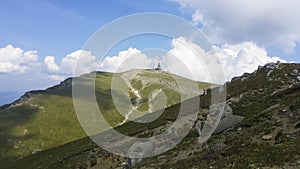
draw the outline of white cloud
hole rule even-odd
[[[54,75],[48,75],[49,78],[54,81],[62,81],[66,78],[64,76]]]
[[[300,1],[296,0],[252,0],[248,1],[232,0],[171,0],[179,3],[183,10],[194,11],[191,13],[193,22],[203,24],[203,30],[208,36],[213,43],[221,44],[228,43],[234,44],[248,41],[252,41],[257,44],[265,46],[276,46],[289,52],[293,51],[297,43],[300,43],[300,9],[299,11]]]
[[[189,41],[182,37],[178,37],[180,38],[174,39],[172,41],[172,45],[173,47],[162,60],[162,64],[165,70],[169,71],[176,74],[195,80],[202,81],[213,81],[210,76],[206,67],[209,62],[212,58],[209,58],[207,54],[202,48],[195,44]],[[211,64],[214,63],[214,64],[217,62],[210,62]],[[220,73],[218,76],[221,77]]]
[[[72,76],[75,71],[80,72],[80,74],[89,73],[97,69],[98,64],[96,60],[96,57],[91,54],[91,52],[83,50],[78,50],[76,51],[71,53],[62,58],[59,65],[58,63],[57,65],[55,57],[51,56],[49,56],[45,57],[44,61],[44,65],[45,65],[47,70],[49,73],[49,78],[50,78],[56,81],[59,81],[63,79],[63,77],[70,76]]]
[[[22,49],[18,48],[15,48],[15,47],[11,45],[7,45],[6,47],[2,48],[0,48],[0,73],[16,73],[20,74],[24,73],[29,69],[38,66],[37,60],[38,61],[37,51],[25,51],[25,53]]]
[[[245,42],[240,44],[232,45],[228,45],[226,44],[219,47],[214,46],[210,52],[206,52],[199,46],[189,41],[182,37],[175,39],[172,42],[173,47],[163,59],[162,62],[166,70],[176,74],[196,80],[201,81],[216,83],[223,83],[227,81],[236,76],[239,76],[246,72],[252,72],[256,70],[259,65],[264,65],[270,62],[278,62],[276,61],[286,62],[286,61],[277,57],[272,57],[268,55],[265,49],[258,46],[252,42]]]
[[[198,25],[198,24],[206,22],[204,21],[204,17],[202,13],[198,10],[196,10],[192,15],[192,19],[194,23],[194,24]]]
[[[266,63],[279,61],[282,62],[288,62],[278,57],[273,57],[269,56],[264,48],[259,47],[255,44],[252,42],[244,42],[244,43],[233,45],[229,45],[225,44],[220,47],[215,46],[214,45],[213,50],[210,54],[216,54],[220,60],[222,66],[225,74],[226,80],[230,80],[232,77],[239,76],[246,72],[250,73],[257,69],[258,65],[265,65]]]
[[[70,54],[69,54],[61,60],[60,69],[61,72],[68,74],[72,73],[75,71],[75,67],[79,72],[85,73],[89,73],[92,71],[96,70],[98,64],[96,61],[96,57],[91,54],[91,52],[83,50],[78,50],[74,52]],[[78,64],[77,62],[78,60]]]
[[[132,69],[141,69],[150,68],[153,64],[153,60],[149,58],[144,54],[135,48],[130,48],[124,51],[120,51],[117,56],[108,56],[101,62],[97,61],[95,56],[92,55],[90,51],[78,50],[69,54],[63,58],[61,60],[59,64],[56,63],[56,59],[52,56],[47,56],[44,60],[44,64],[49,74],[48,77],[55,81],[60,81],[67,76],[71,76],[73,75],[78,76],[85,73],[89,73],[96,70],[99,70],[111,72],[123,72]],[[76,68],[76,73],[75,71]]]
[[[252,72],[256,70],[259,65],[263,65],[270,62],[278,62],[276,61],[286,62],[286,61],[277,57],[271,57],[264,48],[258,46],[252,42],[248,42],[232,45],[213,46],[212,50],[206,52],[198,45],[182,37],[172,40],[172,49],[163,56],[161,61],[162,67],[165,71],[169,71],[175,74],[195,80],[222,84],[235,76],[239,76],[246,72]],[[105,58],[98,68],[98,70],[113,72],[123,72],[132,69],[140,69],[151,68],[156,65],[156,58],[149,58],[139,50],[135,48],[129,48],[128,50],[119,52],[117,56],[107,57]]]
[[[59,71],[59,67],[55,62],[55,57],[51,56],[46,56],[44,60],[44,63],[46,67],[49,72],[57,72]]]
[[[151,68],[153,61],[153,60],[149,58],[144,54],[140,51],[135,48],[129,48],[128,50],[124,51],[120,51],[117,56],[107,57],[104,59],[100,65],[99,69],[104,71],[117,72],[123,72],[127,70],[134,69],[140,69]]]
[[[277,57],[273,57],[269,56],[265,49],[260,47],[252,42],[248,42],[232,45],[225,44],[221,46],[213,46],[213,50],[206,52],[199,46],[182,37],[172,40],[172,49],[167,51],[166,55],[162,57],[161,63],[164,70],[195,80],[217,83],[222,83],[245,72],[253,72],[259,65],[263,65],[269,62],[275,62],[279,60],[282,62],[287,62]],[[22,49],[13,47],[11,44],[3,48],[0,48],[0,73],[6,73],[6,77],[21,74],[37,81],[52,82],[50,83],[61,81],[68,76],[72,76],[75,69],[76,68],[80,74],[88,73],[95,70],[100,70],[114,72],[121,72],[132,69],[140,69],[151,68],[156,65],[156,58],[152,58],[148,57],[138,49],[134,48],[119,52],[117,56],[107,56],[101,63],[97,61],[95,56],[90,52],[82,50],[78,50],[69,54],[62,58],[60,62],[56,63],[56,58],[52,56],[46,56],[44,59],[44,68],[38,61],[37,51],[23,51]],[[219,60],[214,57],[218,56]]]

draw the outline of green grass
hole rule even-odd
[[[228,99],[235,97],[243,93],[243,98],[237,103],[233,103],[232,107],[234,114],[245,116],[241,124],[229,132],[212,136],[207,143],[202,146],[197,143],[195,131],[191,130],[185,139],[178,145],[171,150],[154,157],[144,159],[141,163],[136,165],[134,168],[171,168],[175,169],[188,168],[241,168],[249,169],[253,168],[272,167],[281,168],[284,164],[295,163],[299,160],[300,139],[299,136],[299,131],[293,134],[283,131],[276,139],[275,144],[261,139],[262,135],[270,133],[277,127],[283,127],[285,131],[290,127],[284,128],[283,120],[287,120],[286,124],[291,127],[300,120],[299,108],[300,99],[297,86],[291,89],[287,89],[275,95],[271,95],[276,89],[282,87],[276,82],[272,84],[263,76],[262,72],[258,72],[258,77],[251,77],[243,82],[237,81],[228,84]],[[121,162],[127,161],[127,159],[107,152],[98,147],[88,138],[84,138],[79,140],[26,157],[16,162],[7,168],[38,168],[39,165],[42,168],[74,168],[88,164],[90,154],[96,154],[100,167],[105,168],[115,168],[119,167]],[[145,124],[129,122],[114,129],[129,136],[147,137],[152,136],[155,128],[168,124],[176,119],[180,104],[176,104],[168,108],[159,118],[152,122]],[[210,102],[209,95],[201,97],[201,108],[207,108]],[[217,143],[222,143],[226,144],[225,148],[216,152],[212,152],[212,147]],[[290,109],[289,113],[283,114],[279,121],[273,117],[279,115],[282,108]],[[269,111],[263,111],[272,106],[280,103],[280,106]],[[264,93],[256,92],[261,88],[266,89]],[[285,70],[284,69],[280,72],[275,72],[280,77]],[[33,112],[28,118],[35,114],[35,110],[29,110]],[[286,67],[290,70],[294,67]],[[241,126],[241,130],[236,129]]]
[[[52,87],[33,97],[29,100],[5,109],[5,108],[0,109],[0,164],[8,163],[31,154],[34,149],[49,149],[82,138],[86,137],[86,135],[79,123],[75,112],[72,97],[72,88],[70,87],[62,89],[55,88]],[[117,111],[112,99],[112,95],[111,82],[113,78],[120,84],[125,82],[120,77],[121,74],[115,74],[102,72],[83,75],[80,79],[80,83],[85,84],[96,75],[95,82],[96,91],[95,92],[97,101],[101,112],[110,125],[114,127],[124,120],[124,117]],[[151,84],[143,89],[141,92],[145,101],[147,101],[148,97],[152,90],[159,88],[163,88],[164,91],[174,99],[168,100],[168,104],[174,104],[180,102],[179,96],[172,90],[158,84]],[[113,91],[122,107],[128,105],[128,102],[124,101],[127,96],[133,99],[135,98],[133,94],[117,87]],[[137,80],[133,83],[136,88],[141,88],[141,82]],[[145,102],[141,107],[141,109],[148,110],[148,104]],[[208,86],[201,83],[198,84],[201,86]],[[169,80],[166,76],[165,80]]]

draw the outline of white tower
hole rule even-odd
[[[156,68],[154,69],[157,70],[162,70],[160,63],[160,56],[158,56],[158,63]]]

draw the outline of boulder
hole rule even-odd
[[[226,103],[224,109],[224,111],[221,118],[222,119],[228,116],[233,114],[233,111],[231,107],[228,103]]]
[[[222,119],[221,120],[219,124],[216,129],[215,128],[214,134],[217,134],[223,132],[225,130],[233,127],[240,123],[244,118],[244,117],[236,115],[229,115],[227,116]]]
[[[225,144],[221,142],[222,143],[217,143],[212,146],[211,149],[211,150],[215,152],[219,152],[223,150],[226,146],[226,144]]]
[[[269,70],[271,71],[268,71],[266,76],[269,77],[270,75],[273,71],[274,70]]]
[[[233,77],[231,81],[232,82],[241,80],[241,77]]]
[[[271,140],[272,139],[272,135],[268,134],[270,135],[266,135],[262,136],[262,139],[265,140]]]
[[[137,142],[132,145],[129,149],[128,151],[129,159],[128,164],[129,166],[133,166],[137,163],[141,162],[144,156],[145,157],[150,156],[154,149],[154,146],[152,142],[150,141],[146,142]]]
[[[297,76],[298,76],[299,71],[296,69],[294,69],[290,74],[290,76],[294,77]]]
[[[198,137],[202,136],[201,135],[201,121],[197,121],[195,125],[195,128],[197,135],[198,133]]]
[[[32,154],[35,154],[39,152],[43,151],[43,149],[34,149],[32,152]]]
[[[276,62],[278,63],[269,63],[264,66],[261,68],[260,69],[264,71],[266,73],[270,71],[270,70],[274,70],[279,68],[280,66],[280,62]]]

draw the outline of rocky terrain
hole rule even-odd
[[[196,121],[189,133],[180,143],[172,149],[162,154],[153,157],[145,158],[125,158],[108,152],[99,147],[88,138],[84,138],[43,151],[21,158],[5,166],[4,168],[78,168],[82,169],[87,168],[156,168],[170,168],[175,169],[188,168],[192,169],[209,168],[284,168],[300,168],[300,64],[287,64],[278,62],[260,66],[254,73],[246,73],[240,77],[233,78],[231,82],[227,82],[223,87],[219,87],[209,90],[200,96],[200,100],[198,116]],[[165,109],[159,118],[152,122],[144,123],[128,122],[114,128],[125,135],[145,138],[159,134],[167,130],[176,119],[181,104],[179,103]],[[227,91],[226,96],[226,103],[223,104],[224,112],[218,125],[210,139],[204,142],[198,141],[203,133],[203,124],[207,117],[209,110],[219,106],[218,104],[211,106],[211,93],[215,90],[223,92]],[[148,143],[140,143],[132,146],[132,150],[139,147],[146,147],[146,151],[154,151],[158,148]],[[190,106],[185,107],[185,111],[194,111],[196,97],[186,101]],[[178,133],[181,128],[177,128]]]

